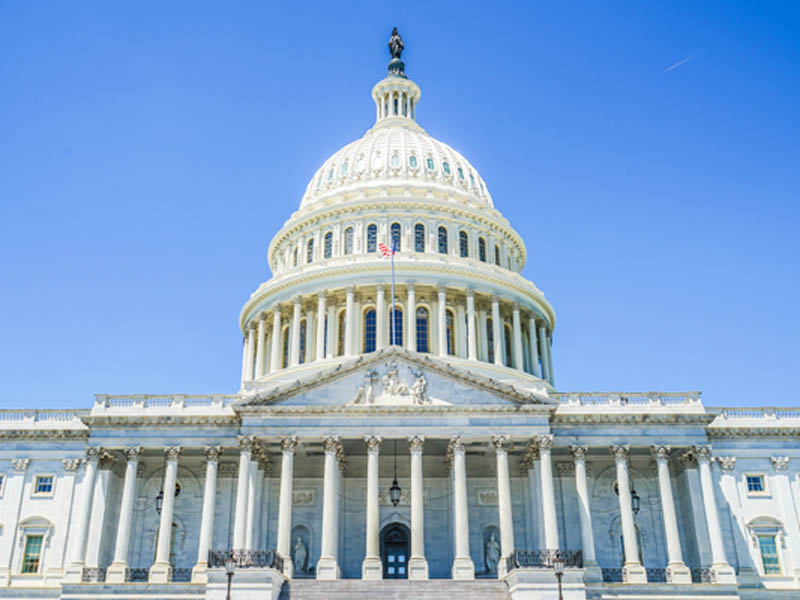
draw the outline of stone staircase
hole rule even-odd
[[[507,585],[503,581],[491,580],[460,581],[450,580],[429,580],[425,581],[391,580],[368,581],[362,580],[344,580],[326,581],[294,579],[286,582],[283,586],[279,600],[440,600],[447,598],[462,600],[509,600]]]

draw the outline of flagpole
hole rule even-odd
[[[394,262],[395,245],[394,241],[392,245],[391,262],[392,283],[391,286],[391,318],[390,335],[391,337],[390,342],[390,346],[395,344],[395,285]]]

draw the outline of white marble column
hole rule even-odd
[[[542,361],[542,378],[546,381],[550,382],[550,370],[547,345],[547,337],[545,325],[541,323],[538,328],[539,353]]]
[[[293,491],[293,463],[294,455],[297,444],[297,438],[293,436],[283,439],[281,444],[282,450],[281,475],[279,503],[277,541],[277,551],[284,560],[284,573],[287,577],[292,578],[293,568],[291,556],[291,538]]]
[[[262,314],[258,322],[257,339],[255,362],[255,377],[257,378],[262,377],[265,373],[266,327],[266,316]]]
[[[722,584],[736,584],[735,572],[726,559],[722,534],[719,519],[711,470],[711,445],[695,446],[697,458],[700,481],[712,555],[712,564],[711,569],[714,582]]]
[[[466,476],[465,449],[462,441],[459,436],[454,436],[451,440],[450,445],[453,455],[453,502],[455,543],[454,544],[455,554],[451,571],[451,577],[455,580],[470,580],[475,578],[474,571],[474,565],[470,555],[469,546],[469,530],[468,507]]]
[[[500,318],[499,303],[499,298],[496,296],[492,296],[492,316],[494,364],[497,365],[503,365],[503,330]]]
[[[337,552],[338,530],[336,526],[337,490],[336,482],[338,474],[338,459],[337,455],[340,450],[341,443],[339,436],[326,436],[324,440],[324,466],[322,528],[320,557],[317,563],[316,572],[316,579],[331,580],[339,579],[340,571],[337,561]]]
[[[515,303],[513,306],[512,317],[513,345],[513,367],[520,371],[524,371],[524,359],[522,343],[522,336],[519,305]]]
[[[347,286],[346,293],[345,325],[344,340],[344,352],[345,356],[354,356],[354,345],[355,315],[354,306],[355,286]]]
[[[665,531],[668,558],[667,573],[667,581],[676,584],[686,584],[691,583],[691,572],[683,561],[677,520],[671,484],[671,478],[669,466],[670,446],[666,445],[653,445],[651,450],[656,462],[660,495]]]
[[[320,292],[318,295],[317,311],[316,352],[316,360],[319,361],[325,359],[325,340],[326,300],[325,292]]]
[[[406,349],[416,352],[417,348],[416,312],[416,307],[415,286],[412,284],[407,284],[407,291],[406,314]]]
[[[244,539],[243,548],[249,550],[253,550],[257,549],[254,544],[254,537],[259,508],[257,496],[261,474],[259,470],[259,457],[261,450],[260,446],[257,442],[252,445],[251,453],[247,475],[247,494],[245,518]]]
[[[74,532],[75,537],[70,548],[70,561],[65,570],[64,581],[73,583],[81,581],[85,559],[89,522],[94,494],[96,477],[99,457],[102,449],[98,447],[91,447],[86,449],[86,465],[83,479],[80,503],[77,511]]]
[[[387,315],[385,296],[385,284],[378,284],[376,290],[376,349],[379,350],[386,347],[387,343],[387,328],[386,313]]]
[[[282,365],[282,354],[281,339],[282,335],[281,318],[281,309],[280,305],[276,305],[273,311],[272,347],[271,350],[271,361],[270,372],[273,373],[279,370]]]
[[[447,331],[446,310],[447,306],[446,301],[446,290],[445,286],[441,285],[437,287],[438,300],[437,303],[438,314],[437,318],[438,336],[438,356],[447,356],[447,346],[448,338]]]
[[[478,312],[478,336],[479,360],[488,362],[488,351],[487,328],[487,315],[485,310],[481,309]]]
[[[536,328],[536,321],[535,317],[529,317],[529,342],[530,350],[531,370],[531,374],[537,377],[541,377],[539,366],[539,357],[537,343]]]
[[[122,495],[113,562],[107,569],[106,581],[110,583],[125,583],[128,565],[128,556],[132,518],[136,487],[136,480],[138,465],[138,459],[141,452],[141,446],[125,448],[124,453],[127,459],[123,485]]]
[[[166,583],[171,580],[172,572],[172,566],[170,562],[170,556],[173,516],[177,475],[178,459],[181,452],[181,446],[167,447],[165,451],[166,459],[166,465],[163,483],[163,499],[160,517],[157,546],[155,561],[149,572],[149,583]]]
[[[299,362],[301,316],[301,299],[299,296],[294,298],[293,303],[293,310],[292,321],[290,331],[291,336],[290,341],[289,367],[297,366]]]
[[[218,464],[218,458],[222,451],[222,446],[206,446],[205,450],[206,460],[206,470],[199,537],[197,562],[193,568],[191,579],[193,583],[207,583],[208,554],[212,544],[213,534]]]
[[[468,360],[477,360],[477,347],[476,324],[476,319],[474,291],[468,288],[466,297],[467,309],[467,332]]]
[[[327,343],[325,351],[325,356],[329,359],[335,357],[337,350],[337,341],[335,333],[336,329],[336,307],[334,302],[332,301],[327,308],[328,315],[327,334]]]
[[[232,544],[234,550],[244,550],[249,549],[246,545],[247,516],[250,473],[252,458],[252,453],[255,442],[254,436],[239,436],[238,441],[240,450],[239,465],[237,476],[237,487]]]
[[[303,360],[304,363],[308,363],[313,361],[315,357],[313,353],[315,349],[314,322],[315,317],[313,309],[309,308],[306,312],[305,318],[306,322],[305,328],[305,344]]]
[[[255,357],[256,335],[256,331],[251,325],[247,332],[247,347],[246,370],[246,381],[252,381],[254,377],[254,363]]]
[[[536,441],[539,451],[539,467],[541,479],[541,491],[542,513],[545,543],[545,550],[559,550],[559,543],[557,519],[551,455],[553,439],[553,435],[541,435]]]
[[[243,348],[242,361],[241,382],[242,386],[247,380],[247,367],[248,345],[248,341],[246,333],[243,338]]]
[[[552,330],[548,336],[546,346],[548,361],[549,378],[549,382],[551,386],[555,386],[554,369],[553,361],[552,356]]]
[[[586,578],[593,581],[602,581],[602,574],[596,560],[593,530],[590,506],[590,497],[587,482],[587,472],[585,456],[588,447],[574,445],[569,447],[574,459],[576,492],[578,503],[578,514],[580,523],[583,561]]]
[[[428,580],[428,564],[425,555],[424,526],[424,486],[422,458],[424,443],[424,436],[413,436],[408,439],[410,452],[411,472],[411,554],[408,565],[408,579]]]
[[[628,467],[629,449],[628,445],[615,445],[610,448],[615,460],[621,525],[624,551],[623,578],[624,583],[647,583],[646,572],[639,559],[638,544],[632,506]]]
[[[367,447],[367,479],[366,502],[366,549],[365,556],[362,566],[362,580],[377,580],[382,579],[382,562],[380,556],[379,529],[379,454],[381,442],[381,436],[367,436],[365,440]]]
[[[498,494],[498,503],[500,538],[501,554],[497,567],[498,578],[503,578],[507,573],[505,558],[514,552],[514,539],[510,479],[507,449],[503,446],[508,444],[508,436],[493,436],[492,440],[496,453],[496,462]]]

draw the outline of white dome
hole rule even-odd
[[[378,106],[378,119],[376,124],[361,138],[343,147],[329,158],[317,171],[306,188],[299,208],[306,209],[327,198],[366,187],[395,186],[399,184],[407,187],[438,188],[454,192],[456,198],[481,206],[494,206],[487,187],[475,168],[457,151],[427,134],[414,120],[420,90],[411,80],[390,77],[376,84],[372,94]],[[392,113],[388,98],[393,98],[396,113]]]

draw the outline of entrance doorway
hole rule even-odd
[[[384,579],[408,579],[408,567],[410,532],[405,525],[398,523],[392,523],[383,528],[381,532],[381,557],[383,565],[383,575]]]

